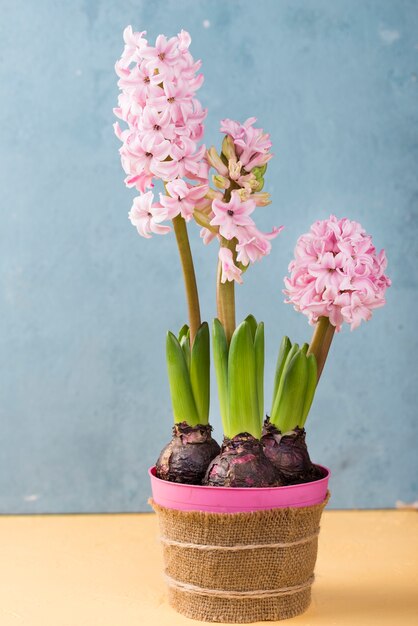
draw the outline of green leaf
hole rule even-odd
[[[190,380],[200,424],[207,424],[209,416],[210,392],[210,345],[209,330],[207,322],[203,322],[197,331],[191,352],[190,369]]]
[[[287,356],[292,346],[290,339],[286,336],[284,336],[281,343],[278,356],[276,367],[273,389],[273,394],[271,414],[273,413],[273,407],[282,374]]]
[[[259,411],[257,398],[256,367],[255,351],[249,322],[244,321],[235,330],[230,343],[228,363],[229,420],[229,432],[225,435],[232,437],[241,432],[248,432],[258,439],[261,435],[261,421],[259,417]]]
[[[304,343],[301,348],[301,350],[306,356],[309,346],[309,344],[308,343]]]
[[[183,352],[188,369],[189,371],[190,369],[190,360],[191,356],[190,347],[190,339],[188,335],[183,335],[179,341],[181,347]]]
[[[314,354],[310,354],[307,358],[307,382],[304,403],[302,411],[301,418],[299,425],[301,428],[305,425],[314,397],[316,389],[317,383],[317,365],[316,358]]]
[[[178,337],[178,341],[181,342],[182,338],[185,337],[189,337],[190,335],[190,329],[188,325],[189,324],[184,324],[180,330],[179,329]]]
[[[185,323],[179,331],[178,336],[178,340],[183,351],[188,368],[190,371],[190,330],[188,325]]]
[[[289,364],[286,368],[284,376],[284,382],[278,402],[276,425],[283,433],[290,431],[300,424],[305,397],[307,381],[307,359],[302,350],[299,350],[292,358]]]
[[[286,373],[288,367],[294,355],[295,356],[299,349],[299,345],[295,342],[286,355],[280,376],[277,391],[273,399],[273,404],[271,412],[270,421],[274,424],[279,428],[277,421],[279,418],[278,411],[279,401],[282,394],[283,386]]]
[[[175,423],[185,421],[191,426],[199,425],[199,418],[196,407],[190,380],[189,372],[183,351],[177,339],[173,333],[168,331],[166,341],[166,355],[168,375],[172,405],[174,420]]]
[[[216,376],[221,417],[223,426],[224,433],[229,432],[229,414],[228,391],[228,346],[224,329],[219,319],[214,319],[212,333],[213,356]]]
[[[252,314],[251,314],[247,316],[244,321],[248,323],[250,328],[253,340],[254,341],[255,336],[257,328],[257,322],[255,318]]]
[[[260,322],[257,327],[254,339],[255,360],[256,368],[256,377],[257,395],[259,414],[259,420],[262,424],[264,417],[264,364],[265,356],[264,327],[264,323]]]

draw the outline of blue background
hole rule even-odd
[[[149,485],[146,471],[171,433],[171,415],[164,357],[165,330],[180,328],[187,315],[173,236],[142,240],[126,218],[134,193],[124,187],[112,110],[118,95],[113,65],[123,49],[122,32],[127,23],[155,38],[159,32],[174,35],[183,27],[192,33],[192,55],[203,60],[205,82],[199,97],[209,111],[206,127],[206,145],[220,144],[219,119],[226,117],[242,120],[255,114],[261,126],[271,133],[275,155],[269,166],[266,188],[273,196],[273,205],[258,211],[257,222],[263,228],[285,224],[270,256],[249,271],[237,293],[239,320],[250,312],[267,323],[266,397],[270,398],[277,347],[283,333],[301,342],[311,335],[306,319],[283,302],[282,282],[297,236],[331,212],[358,220],[373,236],[375,246],[387,250],[393,287],[388,290],[387,306],[352,334],[348,329],[336,336],[308,423],[311,456],[333,470],[331,507],[393,507],[397,499],[417,500],[417,427],[416,330],[418,159],[418,5],[414,0],[233,1],[52,1],[0,2],[1,148],[0,309],[0,511],[7,512],[131,511],[148,510]],[[191,234],[205,318],[213,318],[216,246],[204,249],[193,226]],[[211,412],[218,439],[221,435],[215,391]]]

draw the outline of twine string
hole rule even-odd
[[[311,542],[318,537],[320,528],[315,533],[292,542],[284,542],[256,544],[238,544],[230,546],[224,546],[205,544],[201,544],[177,541],[161,535],[159,538],[162,543],[166,545],[189,549],[217,551],[225,551],[236,552],[244,550],[250,550],[268,548],[266,549],[277,548],[286,548]]]
[[[304,590],[311,586],[314,581],[314,576],[312,576],[306,581],[298,585],[275,589],[244,591],[234,591],[206,588],[179,581],[171,577],[165,572],[165,578],[168,585],[181,591],[203,596],[216,597],[231,599],[258,599],[282,596],[289,596]]]

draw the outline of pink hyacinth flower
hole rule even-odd
[[[165,140],[173,139],[175,135],[175,129],[169,111],[167,110],[161,112],[150,106],[145,106],[142,113],[141,121],[139,126],[146,139],[151,139],[153,143],[161,143]]]
[[[352,293],[351,298],[350,304],[346,306],[341,308],[341,312],[343,319],[347,319],[351,324],[350,328],[352,330],[356,328],[360,325],[361,321],[368,321],[372,316],[372,311],[368,305],[367,300],[362,299],[358,293]]]
[[[218,235],[212,231],[204,227],[200,229],[200,237],[202,240],[204,245],[206,245],[210,244],[213,240],[214,239],[218,237]]]
[[[236,247],[237,251],[237,261],[246,266],[250,263],[254,263],[270,253],[271,249],[271,240],[275,238],[282,231],[284,227],[276,227],[269,233],[264,233],[260,231],[254,226],[244,228],[239,234],[239,242]]]
[[[145,193],[147,189],[151,189],[154,187],[153,178],[153,174],[142,171],[140,174],[126,177],[124,182],[128,188],[135,188],[142,193]]]
[[[271,145],[270,136],[261,129],[254,128],[253,125],[256,121],[256,118],[249,118],[242,124],[228,119],[222,120],[220,130],[228,135],[232,137],[239,160],[248,173],[255,167],[259,167],[265,164],[273,157],[269,152]]]
[[[249,118],[242,124],[233,120],[227,119],[221,119],[220,132],[231,136],[234,140],[241,139],[244,135],[246,130],[252,126],[258,119],[254,117]]]
[[[194,141],[187,137],[180,137],[171,144],[171,156],[177,167],[177,175],[180,177],[188,177],[190,178],[197,175],[200,170],[200,163],[201,163],[205,153],[205,146],[201,146],[196,152],[196,145]]]
[[[190,93],[187,86],[179,80],[176,84],[169,82],[165,82],[163,85],[163,93],[158,96],[151,96],[148,101],[150,105],[160,111],[169,111],[171,118],[175,123],[184,121],[193,110],[190,100]]]
[[[225,247],[221,247],[218,254],[219,259],[221,263],[221,282],[224,283],[228,281],[235,281],[242,285],[242,281],[243,283],[241,276],[242,270],[236,266],[233,260],[233,256],[231,250]]]
[[[168,233],[171,229],[169,226],[160,224],[167,218],[167,210],[163,207],[157,204],[153,204],[154,194],[150,191],[140,196],[134,198],[132,207],[128,215],[131,222],[137,229],[138,233],[145,238],[150,238],[152,233],[163,235]]]
[[[160,34],[156,40],[155,46],[147,46],[142,49],[142,57],[148,61],[148,65],[152,70],[157,69],[162,79],[171,79],[173,75],[173,66],[176,64],[178,56],[177,50],[178,44],[178,40],[175,36],[168,40],[164,35]]]
[[[172,219],[180,214],[188,222],[193,216],[193,212],[199,200],[204,197],[208,190],[208,185],[190,186],[183,180],[179,179],[175,179],[167,184],[166,188],[170,195],[169,196],[160,194],[160,202],[162,206],[166,208],[169,219]]]
[[[147,43],[143,36],[147,33],[145,31],[134,33],[131,24],[124,29],[123,36],[125,43],[124,51],[123,51],[121,59],[124,67],[128,67],[131,63],[137,61],[140,50],[144,49]]]
[[[169,141],[165,140],[158,143],[154,137],[140,135],[134,131],[127,139],[120,150],[122,158],[122,164],[127,172],[133,174],[138,174],[144,171],[152,173],[156,176],[160,176],[165,173],[166,162],[165,160],[170,154],[171,145]]]
[[[241,148],[239,156],[240,160],[246,167],[247,171],[249,171],[254,167],[262,165],[266,163],[270,159],[272,155],[267,154],[272,145],[268,134],[263,133],[262,129],[255,129],[252,127],[248,127],[243,136],[234,141],[235,145]]]
[[[226,203],[219,200],[214,200],[212,204],[212,209],[214,216],[210,223],[212,226],[219,226],[219,231],[222,236],[229,240],[235,237],[239,238],[239,226],[253,226],[254,222],[249,216],[254,210],[256,206],[255,202],[251,200],[241,201],[239,194],[233,191],[230,201]]]

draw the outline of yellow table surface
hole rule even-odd
[[[197,623],[176,613],[167,603],[162,575],[162,562],[157,537],[157,521],[154,514],[123,515],[0,516],[0,626],[177,626]],[[305,614],[283,623],[308,626],[346,626],[364,625],[395,626],[418,625],[418,517],[415,511],[325,511],[322,520],[312,605]]]

